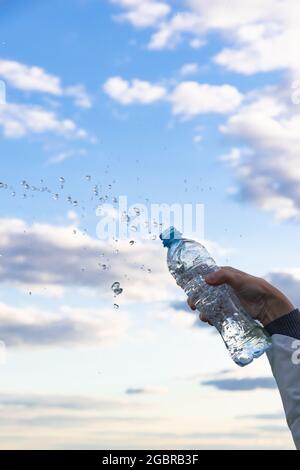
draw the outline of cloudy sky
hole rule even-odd
[[[105,201],[114,205],[119,195],[126,195],[130,204],[169,203],[205,205],[205,240],[219,264],[229,264],[269,279],[299,304],[300,271],[297,244],[300,215],[300,133],[300,71],[298,45],[300,38],[298,0],[209,0],[44,0],[0,0],[0,79],[6,87],[6,100],[0,99],[1,168],[0,183],[0,340],[6,343],[6,357],[0,367],[0,448],[250,448],[292,448],[292,442],[284,422],[280,400],[265,357],[244,369],[237,368],[226,353],[219,337],[186,309],[184,296],[176,287],[165,266],[165,254],[157,239],[139,240],[132,228],[129,240],[98,240],[95,230],[100,216],[95,209]],[[124,293],[115,298],[110,286],[119,281]]]

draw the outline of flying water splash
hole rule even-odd
[[[117,296],[123,293],[123,289],[120,286],[120,282],[114,282],[111,287],[112,290],[115,296]]]
[[[63,176],[58,176],[56,186],[52,189],[47,185],[44,179],[40,179],[38,184],[33,185],[30,181],[24,179],[20,181],[20,190],[4,181],[0,181],[0,191],[8,190],[11,197],[18,197],[28,201],[39,196],[50,197],[54,203],[67,204],[77,209],[76,212],[69,210],[70,215],[70,233],[75,237],[87,236],[87,229],[81,229],[73,224],[79,224],[82,219],[89,216],[88,211],[94,204],[93,211],[97,209],[101,214],[101,207],[108,201],[116,205],[120,199],[114,195],[105,194],[105,190],[111,192],[116,181],[114,179],[111,184],[103,185],[96,181],[90,174],[86,174],[81,178],[88,182],[94,181],[92,185],[85,186],[86,195],[76,198],[72,192],[69,192],[67,179]],[[138,223],[138,218],[142,215],[143,209],[136,204],[129,213],[123,212],[120,217],[128,226],[133,238],[127,242],[131,248],[136,246],[135,234],[138,230],[137,226],[132,224],[134,218]],[[98,265],[99,274],[102,272],[107,272],[112,270],[110,263],[115,261],[122,256],[123,245],[120,245],[117,249],[112,248],[112,258],[103,259]],[[116,298],[124,292],[119,282],[115,282],[111,287]],[[139,263],[133,263],[136,269],[151,273],[151,269],[144,266]],[[150,226],[152,222],[150,220],[145,222],[145,226],[149,227],[149,236],[148,240],[153,240],[157,237],[151,234]],[[83,276],[87,275],[89,267],[82,267],[80,270]],[[119,309],[119,305],[114,303],[113,308]],[[128,274],[124,274],[124,279],[129,279]],[[151,226],[157,225],[155,220]],[[29,231],[24,230],[24,235]]]

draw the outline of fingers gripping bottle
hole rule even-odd
[[[206,283],[204,278],[210,273],[219,269],[214,260],[203,245],[192,240],[182,238],[182,234],[172,227],[160,235],[164,246],[168,248],[167,261],[169,270],[178,284],[186,293],[200,312],[206,315],[219,332],[234,362],[240,366],[245,366],[264,353],[271,345],[270,337],[260,325],[246,312],[232,289],[228,285],[211,286]]]

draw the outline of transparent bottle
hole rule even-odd
[[[240,366],[245,366],[264,353],[271,345],[271,339],[260,324],[250,317],[241,304],[231,287],[227,285],[211,286],[206,283],[204,278],[210,273],[219,269],[214,260],[203,245],[192,240],[182,238],[182,234],[172,227],[160,235],[164,246],[168,248],[167,262],[169,270],[179,285],[191,299],[198,310],[206,315],[210,321],[218,330],[234,362]]]

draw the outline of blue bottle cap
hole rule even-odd
[[[162,240],[163,244],[163,246],[168,248],[173,242],[182,238],[182,233],[175,229],[177,228],[174,227],[170,227],[160,234],[160,239]]]

